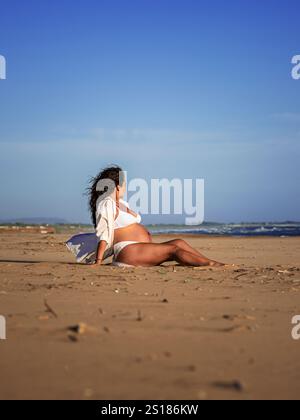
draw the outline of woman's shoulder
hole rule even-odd
[[[105,210],[109,210],[110,209],[114,211],[116,206],[115,202],[112,197],[109,196],[103,199],[99,199],[97,203],[97,212],[99,213]]]

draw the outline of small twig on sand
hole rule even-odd
[[[238,280],[239,278],[248,274],[250,273],[246,272],[244,273],[239,274],[233,278],[235,279],[233,280]]]
[[[144,317],[143,318],[142,314],[140,310],[138,310],[137,315],[137,319],[136,320],[140,322],[141,321],[143,321]]]
[[[54,311],[48,303],[46,299],[44,299],[44,304],[47,310],[47,312],[51,313],[55,318],[58,318],[58,316],[55,311]]]
[[[236,381],[217,381],[211,384],[215,387],[217,388],[226,390],[226,389],[235,391],[240,392],[244,391],[244,385],[238,380],[234,380]]]

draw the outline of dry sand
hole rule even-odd
[[[93,268],[76,264],[63,244],[69,235],[46,235],[27,233],[1,233],[0,238],[0,313],[7,318],[7,341],[0,341],[0,399],[197,399],[300,399],[300,342],[291,339],[291,318],[300,313],[300,238],[187,238],[191,244],[212,258],[239,265],[232,270],[203,270],[170,266],[147,269],[121,269],[108,266]],[[171,238],[159,236],[155,240],[159,242]]]

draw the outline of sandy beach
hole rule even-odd
[[[94,268],[76,264],[64,244],[69,234],[13,233],[3,232],[0,236],[0,314],[5,316],[7,321],[7,340],[0,342],[0,399],[257,399],[300,399],[300,342],[291,339],[292,317],[300,313],[300,238],[238,238],[186,237],[188,241],[209,257],[238,265],[231,269],[199,269],[178,267],[171,265],[147,269],[121,269],[109,266]],[[171,236],[156,236],[155,241],[162,242]]]

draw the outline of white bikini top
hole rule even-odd
[[[141,215],[134,216],[128,213],[129,204],[121,199],[119,201],[121,205],[121,209],[117,208],[115,200],[110,196],[109,196],[104,199],[97,202],[96,219],[96,226],[95,233],[98,241],[105,241],[107,244],[105,252],[104,259],[109,257],[109,256],[113,255],[114,251],[113,245],[114,241],[114,230],[120,228],[125,227],[135,223],[141,223]]]
[[[138,224],[141,223],[141,216],[138,214],[135,216],[128,212],[129,208],[129,207],[128,203],[121,199],[119,201],[120,205],[118,211],[118,215],[115,221],[114,222],[114,228],[117,229],[126,227],[130,225],[138,223]]]

